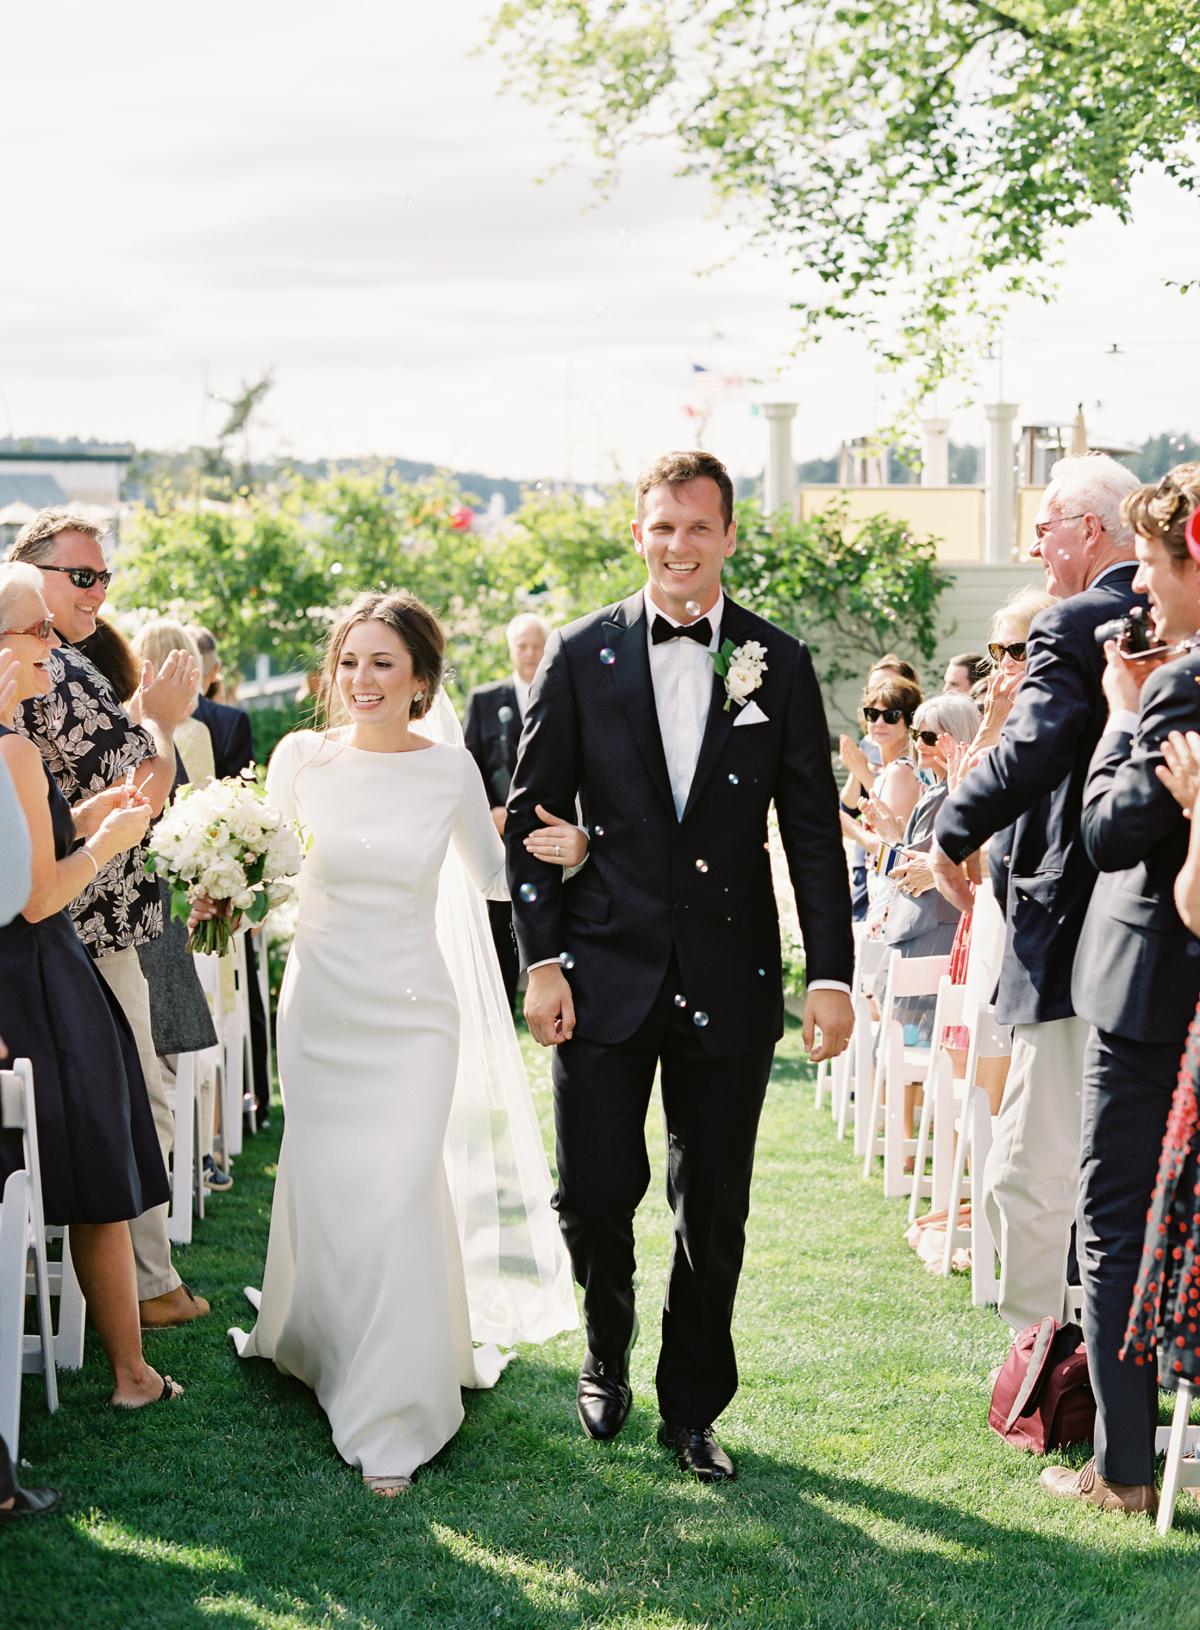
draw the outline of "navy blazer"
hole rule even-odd
[[[1161,743],[1170,730],[1200,730],[1200,652],[1192,652],[1158,669],[1144,684],[1136,734],[1114,731],[1104,734],[1093,759],[1084,797],[1081,833],[1089,856],[1101,874],[1094,891],[1076,956],[1073,991],[1077,1011],[1098,1029],[1137,1041],[1177,1044],[1181,1052],[1200,991],[1200,941],[1185,928],[1174,905],[1173,886],[1187,854],[1189,826],[1178,803],[1158,779],[1154,769],[1162,762]]]
[[[943,803],[934,826],[937,842],[950,859],[961,862],[993,835],[1011,826],[1006,907],[1006,936],[996,1001],[997,1019],[1005,1025],[1046,1022],[1073,1015],[1070,972],[1096,874],[1079,834],[1080,813],[1089,766],[1109,713],[1101,686],[1104,656],[1093,635],[1097,626],[1146,601],[1131,591],[1135,565],[1132,561],[1095,586],[1038,614],[1029,633],[1027,671],[998,744]]]
[[[505,806],[516,763],[522,725],[515,685],[509,678],[479,686],[470,692],[467,702],[464,723],[464,740],[482,775],[490,805],[494,808]],[[509,710],[507,719],[499,717],[505,707]]]
[[[202,697],[198,703],[193,716],[208,728],[213,744],[215,773],[218,778],[236,776],[255,760],[250,718],[243,709]]]
[[[585,617],[552,635],[533,685],[508,807],[505,835],[516,932],[526,966],[569,953],[578,1035],[609,1045],[629,1039],[650,1012],[675,955],[681,1005],[705,1016],[695,1031],[706,1052],[720,1058],[750,1051],[782,1033],[783,1011],[779,927],[767,843],[769,810],[773,800],[796,898],[810,978],[850,982],[853,964],[849,889],[823,703],[809,652],[802,642],[725,597],[720,637],[739,645],[752,638],[766,647],[766,672],[753,699],[765,717],[739,725],[740,708],[726,709],[725,687],[714,671],[709,710],[686,807],[677,819],[659,727],[649,659],[643,593]],[[569,821],[578,795],[591,838],[588,862],[572,879],[528,854],[522,839],[539,824],[533,806],[540,803]]]

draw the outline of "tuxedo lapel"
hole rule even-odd
[[[725,710],[726,696],[724,680],[714,670],[712,690],[706,724],[696,765],[682,819],[686,820],[695,805],[727,744],[736,714],[733,706]],[[751,625],[740,608],[726,594],[718,640],[718,651],[727,639],[738,645],[749,635]]]
[[[610,643],[615,660],[605,669],[612,677],[633,735],[652,781],[674,816],[675,810],[658,721],[647,643],[643,593],[639,591],[616,608],[612,618],[603,623],[604,637]]]

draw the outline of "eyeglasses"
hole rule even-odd
[[[893,725],[899,722],[906,717],[903,710],[899,708],[891,708],[863,707],[863,718],[869,723],[880,720]]]
[[[1036,537],[1039,542],[1054,528],[1069,521],[1084,518],[1086,511],[1076,515],[1068,516],[1060,516],[1053,520],[1041,523],[1036,523],[1034,527]]]
[[[931,748],[935,747],[938,742],[938,733],[932,730],[911,728],[909,733],[912,740]]]
[[[97,581],[103,589],[107,589],[113,578],[112,570],[97,571],[87,567],[69,567],[39,564],[39,570],[67,574],[74,586],[82,590],[90,589]]]
[[[28,636],[44,641],[49,639],[53,631],[52,619],[47,618],[41,620],[30,627],[22,630],[13,629],[9,630],[0,630],[0,637],[11,637],[17,635]]]
[[[988,644],[987,649],[992,660],[998,667],[1006,654],[1018,663],[1026,659],[1027,641],[1017,641],[1008,644],[1004,644],[996,642]]]

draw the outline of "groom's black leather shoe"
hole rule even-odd
[[[589,1350],[582,1367],[577,1388],[577,1409],[584,1431],[595,1440],[606,1441],[616,1437],[626,1422],[632,1403],[632,1393],[628,1380],[628,1360],[614,1362],[595,1358]]]
[[[735,1479],[736,1469],[733,1461],[716,1440],[711,1427],[675,1426],[663,1420],[659,1425],[658,1440],[661,1444],[672,1449],[680,1469],[695,1476],[702,1483],[714,1483]]]

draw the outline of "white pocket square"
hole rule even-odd
[[[754,701],[750,700],[746,702],[736,715],[733,722],[734,727],[765,722],[769,722],[767,717]]]

